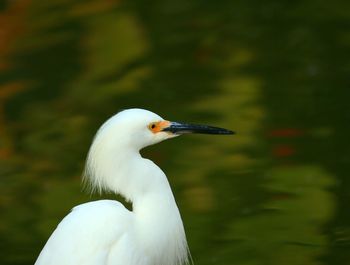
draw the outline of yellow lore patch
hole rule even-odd
[[[170,126],[170,122],[168,121],[161,121],[157,122],[154,122],[148,125],[148,127],[153,133],[157,133],[162,131],[163,129],[168,127]]]

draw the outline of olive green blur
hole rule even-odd
[[[235,131],[234,136],[185,135],[143,150],[143,155],[155,161],[167,174],[181,212],[195,265],[343,265],[350,264],[350,39],[350,1],[327,2],[314,0],[296,1],[226,1],[170,0],[143,1],[103,0],[96,1],[40,0],[7,0],[0,3],[0,265],[17,265],[33,264],[44,244],[62,218],[77,204],[101,198],[117,198],[112,195],[91,195],[81,186],[81,175],[89,146],[96,131],[105,120],[122,109],[137,107],[148,109],[170,120],[217,126]]]

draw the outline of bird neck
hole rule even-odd
[[[173,198],[169,184],[165,175],[160,168],[151,161],[143,158],[140,154],[138,149],[133,148],[127,141],[119,141],[116,143],[109,143],[102,137],[97,137],[94,141],[90,149],[88,154],[84,176],[85,180],[90,183],[92,188],[100,191],[111,191],[120,194],[129,201],[133,202],[145,194],[157,194],[164,197]]]
[[[145,253],[157,260],[161,261],[160,265],[166,264],[173,265],[186,264],[188,261],[188,249],[183,225],[179,211],[166,176],[160,168],[150,160],[142,158],[138,151],[130,148],[122,148],[117,150],[129,150],[117,153],[107,146],[100,148],[91,147],[87,162],[85,178],[88,178],[93,186],[101,190],[108,190],[120,194],[132,203],[135,216],[135,225],[140,241],[145,240],[139,244],[144,247]]]
[[[151,161],[142,157],[138,151],[130,150],[129,151],[116,154],[104,155],[104,159],[101,163],[101,166],[96,168],[93,179],[97,182],[99,189],[113,192],[121,195],[128,201],[135,203],[137,201],[145,196],[150,194],[173,199],[171,188],[165,175],[160,168]]]
[[[155,265],[162,265],[166,264],[173,265],[188,264],[188,248],[184,229],[181,217],[172,192],[166,176],[161,169],[150,160],[144,159],[140,156],[139,164],[139,168],[143,168],[142,172],[134,172],[145,181],[138,189],[138,193],[134,196],[132,201],[137,231],[140,240],[145,252],[156,260],[160,262]],[[143,181],[134,176],[137,181]]]

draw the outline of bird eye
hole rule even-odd
[[[148,129],[153,133],[158,133],[162,131],[165,127],[169,126],[170,123],[167,121],[159,121],[157,122],[153,122],[148,125]]]
[[[154,133],[155,133],[157,128],[157,124],[156,123],[153,123],[149,124],[148,128]]]

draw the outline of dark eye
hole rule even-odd
[[[150,129],[153,133],[157,133],[158,132],[160,127],[158,123],[159,122],[153,122],[155,123],[151,123],[148,125],[149,131]]]

